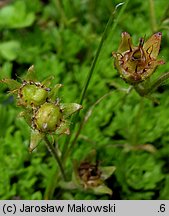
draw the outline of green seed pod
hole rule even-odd
[[[59,128],[60,125],[63,119],[63,115],[61,110],[58,104],[50,103],[48,103],[46,102],[38,108],[37,109],[35,112],[33,119],[33,124],[35,128],[41,132],[55,132],[56,129]]]
[[[31,105],[38,106],[46,102],[47,96],[48,98],[48,93],[49,89],[45,88],[44,86],[39,83],[31,82],[24,82],[22,86],[20,88],[18,92],[19,104],[20,105],[27,106]]]

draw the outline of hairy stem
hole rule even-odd
[[[44,140],[46,145],[48,149],[51,154],[55,159],[56,160],[61,172],[63,179],[66,180],[66,177],[62,163],[58,154],[56,150],[52,144],[48,139],[46,135],[45,134]]]

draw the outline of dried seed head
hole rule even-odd
[[[79,167],[78,170],[78,174],[84,186],[84,187],[88,188],[89,187],[96,187],[102,183],[101,178],[101,172],[98,167],[98,164],[92,164],[88,162],[82,162]]]
[[[125,33],[122,33],[122,40],[117,52],[113,52],[113,56],[115,59],[115,66],[118,71],[119,72],[121,77],[127,82],[131,84],[136,84],[145,80],[153,73],[158,65],[163,64],[165,62],[161,60],[157,60],[158,55],[160,47],[161,39],[162,35],[161,32],[159,32],[153,35],[144,43],[144,39],[142,37],[138,46],[133,46],[131,37],[127,32],[123,32]]]

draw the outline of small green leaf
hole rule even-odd
[[[63,103],[61,104],[60,105],[60,106],[64,114],[65,119],[66,118],[70,116],[75,112],[83,108],[82,107],[82,106],[78,104],[74,103]]]
[[[100,167],[100,169],[102,173],[101,175],[104,180],[105,180],[111,176],[114,172],[116,168],[115,166],[108,166],[106,167]]]
[[[30,154],[38,145],[43,138],[43,134],[39,133],[39,131],[33,130],[31,132],[31,139],[29,149]]]
[[[26,6],[24,1],[18,1],[13,4],[9,5],[8,5],[4,7],[0,10],[0,27],[9,28],[21,28],[31,26],[35,19],[35,14],[31,12],[28,13],[26,10]]]
[[[42,84],[46,86],[50,86],[51,82],[54,78],[54,76],[48,76],[47,78],[42,81]],[[58,84],[56,85],[60,85],[62,84]]]
[[[20,43],[17,41],[10,41],[6,42],[0,43],[0,53],[2,57],[10,61],[11,61],[17,58],[20,48]]]
[[[105,185],[103,184],[102,184],[97,187],[92,188],[92,191],[96,194],[107,194],[112,195],[113,191],[112,193],[112,190]]]
[[[69,123],[66,121],[63,122],[62,121],[59,127],[56,131],[56,134],[60,135],[63,134],[69,135],[70,133],[69,127]]]
[[[24,118],[24,119],[29,126],[31,126],[32,122],[31,115],[30,116],[29,111],[31,114],[31,111],[27,109],[26,111],[23,111],[18,114],[19,119],[20,118]]]
[[[15,80],[11,79],[4,79],[0,80],[0,82],[5,83],[11,91],[16,90],[20,88],[21,84]]]
[[[9,78],[11,78],[13,64],[11,62],[7,61],[3,63],[0,71],[0,79]]]
[[[61,84],[56,84],[52,89],[50,93],[49,91],[49,97],[51,100],[51,101],[55,102],[58,97],[58,93],[59,89],[64,85]]]
[[[27,72],[23,78],[27,81],[35,81],[33,82],[37,81],[36,74],[35,75],[34,65],[33,65],[31,66],[30,66]]]
[[[77,189],[77,185],[72,181],[67,182],[63,181],[60,181],[59,186],[64,189],[67,190],[72,190]]]

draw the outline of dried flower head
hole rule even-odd
[[[144,43],[144,38],[140,38],[140,41],[138,46],[133,46],[131,37],[127,32],[123,32],[122,35],[122,39],[119,47],[117,52],[112,52],[113,56],[115,59],[115,66],[118,71],[119,72],[121,77],[127,82],[131,84],[136,84],[141,82],[145,80],[152,75],[158,65],[164,64],[164,60],[157,60],[157,59],[159,52],[161,41],[162,33],[160,32],[154,34],[145,42]]]
[[[101,172],[98,167],[98,164],[92,164],[88,162],[82,162],[79,167],[78,170],[78,174],[85,188],[91,187],[95,187],[101,184],[102,183],[101,176]]]
[[[95,159],[94,155],[94,151],[93,151],[82,161],[78,161],[74,160],[73,163],[74,171],[72,175],[72,180],[75,187],[91,191],[96,194],[107,194],[112,195],[112,190],[107,186],[105,181],[113,174],[116,168],[113,166],[100,166],[100,165],[99,161]],[[89,158],[92,156],[93,156],[93,158]]]

